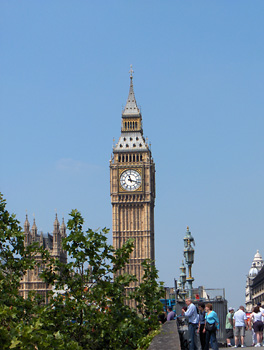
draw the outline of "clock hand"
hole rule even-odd
[[[132,182],[140,183],[140,181],[135,180],[131,179]]]

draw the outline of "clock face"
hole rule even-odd
[[[140,186],[142,181],[141,179],[141,175],[135,170],[129,169],[131,170],[127,170],[122,173],[120,179],[120,183],[123,189],[129,191],[133,191],[137,190]]]

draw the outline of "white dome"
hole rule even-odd
[[[249,271],[249,277],[255,277],[258,273],[258,269],[256,267],[252,267]]]

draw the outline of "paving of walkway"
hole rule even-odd
[[[243,348],[243,349],[248,350],[264,349],[263,347],[257,348],[259,347],[254,347],[250,346],[252,345],[252,334],[250,330],[248,330],[247,329],[244,343],[246,347],[247,348]],[[240,347],[236,350],[242,350]],[[231,349],[233,350],[233,348],[228,348]]]
[[[171,322],[167,322],[162,326],[162,330],[161,333],[154,338],[148,350],[165,350],[170,349],[181,350],[180,347],[180,342],[176,324],[176,322],[170,321]],[[261,348],[251,346],[252,342],[252,334],[250,330],[246,331],[245,342],[244,342],[246,347],[242,349],[245,350],[251,350],[262,349],[264,350],[264,347],[259,347]],[[230,347],[230,348],[223,347],[219,349],[228,349],[232,350],[234,349]],[[236,349],[233,350],[242,350],[240,347]]]

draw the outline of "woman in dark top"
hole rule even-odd
[[[205,348],[205,343],[206,335],[203,331],[203,330],[205,326],[205,305],[203,302],[199,302],[198,304],[199,314],[199,321],[197,333],[199,333],[201,345],[202,350],[206,349]]]

